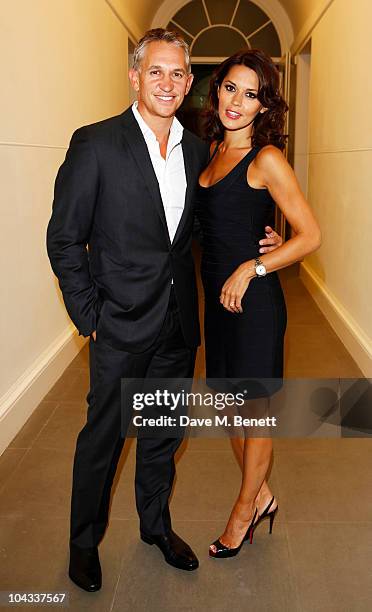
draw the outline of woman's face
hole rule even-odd
[[[232,130],[237,130],[244,129],[254,119],[258,112],[266,110],[262,106],[257,97],[259,84],[258,76],[253,70],[243,65],[236,65],[229,70],[219,89],[219,102],[218,109],[219,117],[225,129]]]

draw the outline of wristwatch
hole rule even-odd
[[[255,260],[255,270],[256,274],[258,277],[262,277],[266,275],[267,273],[265,265],[264,265],[259,257],[256,257]]]

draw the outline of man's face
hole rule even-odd
[[[193,79],[193,75],[187,73],[187,68],[185,62],[184,50],[174,44],[161,41],[155,41],[148,44],[138,71],[133,69],[129,73],[132,86],[137,92],[139,111],[144,115],[148,114],[154,117],[171,118],[181,105],[185,96],[189,92]]]

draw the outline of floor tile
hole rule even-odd
[[[372,440],[367,438],[299,438],[293,439],[279,438],[273,440],[274,449],[274,453],[278,451],[283,452],[287,451],[292,452],[313,452],[317,453],[322,452],[336,457],[338,453],[349,453],[349,460],[353,459],[354,455],[368,454],[372,458]]]
[[[14,471],[11,478],[6,481],[0,497],[0,517],[37,519],[50,517],[59,518],[68,516],[70,508],[70,493],[72,473],[72,453],[51,449],[30,448]]]
[[[3,453],[0,457],[0,489],[4,486],[5,482],[11,477],[18,464],[21,460],[27,451],[27,449],[23,448],[14,448],[8,447]]]
[[[30,448],[33,444],[55,412],[58,406],[58,401],[42,401],[10,444],[8,448]]]
[[[17,519],[13,518],[1,519],[0,526],[0,582],[2,590],[68,593],[69,603],[68,608],[60,608],[76,612],[83,610],[95,610],[99,612],[105,612],[110,610],[119,575],[124,546],[122,524],[112,523],[99,549],[103,576],[103,589],[95,593],[87,593],[75,585],[68,577],[68,554],[69,524],[67,520],[44,517],[41,519]],[[46,610],[47,606],[32,606],[32,610]],[[26,609],[19,605],[16,609]]]
[[[278,525],[272,536],[259,532],[252,545],[245,544],[237,557],[223,560],[208,558],[208,546],[223,529],[224,523],[211,521],[198,523],[174,520],[173,529],[190,544],[199,559],[200,565],[198,570],[191,572],[180,571],[164,563],[161,553],[155,546],[150,547],[139,541],[133,532],[128,533],[128,542],[124,549],[121,573],[115,596],[113,611],[138,612],[148,609],[154,612],[172,612],[176,610],[191,612],[198,610],[213,610],[217,612],[252,609],[258,612],[265,611],[281,612],[289,610],[295,612],[299,611],[293,581],[289,567],[289,557],[286,534],[283,526]]]
[[[324,324],[324,316],[310,296],[311,295],[300,292],[295,298],[289,293],[288,297],[286,300],[288,320],[288,326],[301,325],[320,325]]]
[[[354,452],[337,451],[335,445],[330,445],[328,452],[303,452],[291,451],[286,452],[276,451],[275,456],[275,472],[277,477],[278,491],[278,497],[287,520],[303,522],[314,521],[327,521],[331,522],[344,521],[372,521],[372,489],[368,484],[372,479],[372,464],[370,460],[370,450],[358,453]]]
[[[38,436],[34,443],[34,448],[56,449],[74,452],[76,444],[77,435],[84,425],[86,421],[87,406],[85,401],[75,402],[64,401],[57,408]]]
[[[293,569],[303,612],[318,612],[322,610],[329,612],[367,612],[371,611],[372,591],[372,583],[370,574],[371,558],[372,524],[338,523],[308,523],[305,528],[300,524],[291,524],[287,526]]]
[[[89,387],[89,371],[83,367],[79,369],[74,369],[68,372],[66,371],[45,397],[44,400],[55,400],[59,402],[68,401],[82,401],[86,399]]]

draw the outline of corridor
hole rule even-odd
[[[372,448],[371,399],[364,403],[355,426],[345,419],[340,426],[342,385],[354,392],[356,386],[344,379],[358,379],[372,391],[372,253],[368,239],[372,234],[371,178],[372,158],[371,67],[372,61],[372,3],[368,0],[155,0],[31,0],[0,1],[2,98],[0,121],[0,274],[0,608],[6,606],[6,593],[65,593],[68,611],[131,612],[370,612],[372,605]],[[270,484],[280,506],[271,536],[266,522],[257,528],[252,545],[245,544],[237,557],[225,560],[208,558],[208,547],[222,532],[241,483],[241,472],[227,437],[186,438],[177,454],[177,476],[171,500],[173,527],[192,547],[201,562],[197,572],[182,572],[166,564],[158,548],[141,542],[134,493],[135,439],[126,441],[114,482],[109,527],[99,548],[104,584],[95,594],[81,590],[68,578],[70,502],[73,460],[77,435],[85,423],[89,382],[88,346],[85,339],[103,312],[105,273],[113,280],[114,300],[130,330],[123,334],[113,306],[112,327],[125,343],[143,332],[140,316],[153,323],[170,278],[182,289],[190,319],[190,333],[196,334],[196,298],[190,257],[184,265],[158,223],[169,224],[165,212],[176,214],[171,223],[181,236],[182,254],[187,241],[182,231],[192,227],[192,181],[200,179],[196,142],[187,130],[201,136],[212,73],[233,53],[258,48],[269,56],[275,77],[271,100],[282,98],[289,109],[280,125],[276,115],[266,134],[276,130],[289,134],[284,153],[322,232],[320,248],[286,260],[299,263],[279,271],[289,313],[284,356],[285,378],[292,386],[302,379],[323,389],[311,404],[312,434],[275,437]],[[152,161],[148,141],[120,123],[142,90],[141,78],[130,80],[131,68],[144,66],[137,46],[147,30],[160,28],[175,31],[188,44],[182,61],[163,74],[155,60],[152,72],[160,79],[162,104],[179,102],[172,112],[184,129],[172,150],[179,153],[175,186],[180,187],[178,206],[162,200],[160,166]],[[297,229],[288,207],[297,204],[283,181],[269,221],[286,242]],[[74,255],[57,280],[53,272],[45,240],[54,202],[60,201],[60,222],[70,227],[64,246],[59,229],[55,230],[55,262]],[[72,134],[89,134],[84,127],[117,117],[117,131],[102,139],[102,153],[82,139],[81,161],[73,152]],[[143,129],[158,152],[156,129],[163,124],[166,141],[174,124],[155,112],[156,121]],[[293,423],[307,427],[307,403],[300,394],[294,403]],[[191,80],[189,94],[173,97],[163,83],[171,75],[173,88]],[[205,378],[204,343],[198,349],[195,378]],[[249,352],[255,367],[260,349],[272,345],[261,341]],[[55,189],[56,176],[67,155],[72,164],[65,164],[59,188]],[[331,391],[317,379],[337,379],[338,388]],[[266,84],[258,77],[257,98],[261,104]],[[169,257],[166,281],[159,279],[165,255]],[[247,80],[241,98],[257,90]],[[199,282],[200,319],[203,323],[203,293]],[[303,235],[318,236],[307,222]],[[159,245],[159,260],[153,255],[152,241]],[[228,190],[220,208],[228,211]],[[270,330],[270,324],[255,324],[255,329]],[[257,192],[273,184],[257,182]],[[97,285],[87,283],[88,269]],[[155,285],[147,300],[147,283]],[[187,155],[187,140],[196,146]],[[45,610],[48,606],[32,605],[33,610]],[[229,258],[236,244],[225,249]],[[245,334],[238,332],[245,351]],[[79,307],[82,294],[89,301]]]

